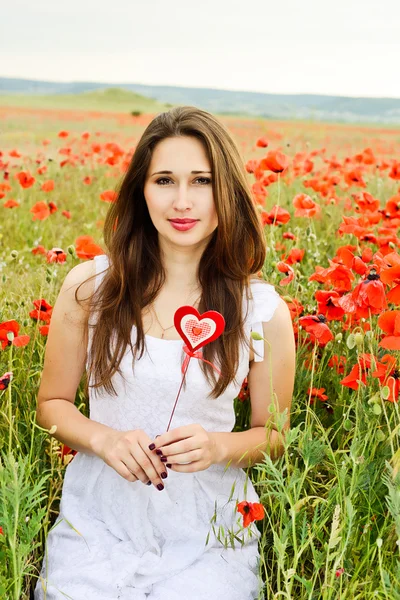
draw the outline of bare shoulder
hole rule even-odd
[[[38,404],[54,398],[62,398],[74,403],[78,386],[85,368],[87,344],[87,327],[89,312],[87,305],[94,291],[94,284],[95,278],[89,279],[95,272],[94,260],[81,263],[72,268],[66,275],[55,303],[52,312],[46,346],[43,370],[38,396]]]
[[[280,295],[278,301],[278,302],[272,317],[269,321],[263,322],[263,330],[267,334],[269,341],[271,338],[278,339],[284,333],[293,332],[293,328],[291,314],[288,305]]]

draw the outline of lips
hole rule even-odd
[[[183,224],[192,223],[197,221],[197,219],[169,219],[171,222]]]

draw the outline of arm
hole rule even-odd
[[[94,261],[87,261],[74,267],[66,276],[53,309],[46,346],[44,364],[37,400],[36,421],[42,428],[50,429],[55,425],[54,437],[74,449],[89,454],[95,454],[97,439],[113,429],[89,419],[82,414],[75,405],[76,392],[85,369],[87,340],[87,325],[88,313],[75,301],[74,294],[78,284],[94,273]],[[94,278],[80,287],[78,298],[85,298],[94,292]]]
[[[274,460],[283,454],[284,448],[282,442],[282,434],[273,429],[267,434],[265,427],[253,427],[248,430],[241,432],[217,432],[209,434],[215,439],[215,444],[217,449],[217,464],[223,464],[230,465],[241,468],[247,468],[264,460],[263,452],[268,452],[268,439],[270,446],[269,453]]]
[[[284,433],[290,428],[290,411],[294,385],[296,352],[295,347],[295,340],[290,312],[285,301],[281,298],[280,302],[271,320],[263,323],[264,343],[264,360],[258,362],[252,361],[250,367],[248,378],[251,406],[251,422],[250,429],[242,432],[215,432],[211,434],[215,442],[217,464],[232,464],[236,466],[246,468],[264,460],[263,452],[268,451],[274,460],[283,454],[284,448],[282,441]],[[275,404],[276,412],[281,414],[286,408],[288,413],[287,418],[281,433],[278,432],[274,414],[268,410],[271,403]]]

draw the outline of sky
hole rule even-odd
[[[380,97],[400,97],[400,0],[334,0],[241,0],[205,0],[198,2],[187,0],[71,0],[62,3],[55,0],[14,0],[3,4],[1,11],[0,34],[0,76],[55,81],[94,81],[108,83],[134,83],[292,94],[305,93],[332,95]]]

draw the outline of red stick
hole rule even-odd
[[[175,402],[171,415],[168,426],[166,430],[168,432],[171,422],[175,409],[185,378],[191,358],[189,355],[189,360],[188,360],[186,368],[183,375],[181,383]]]

